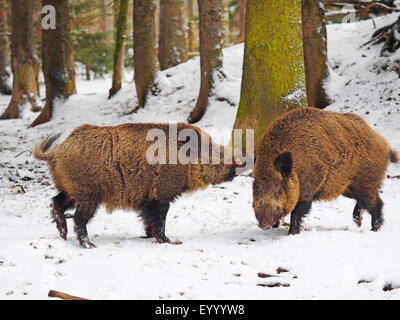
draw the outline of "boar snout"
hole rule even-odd
[[[264,212],[260,214],[256,214],[256,217],[258,221],[258,225],[261,229],[266,230],[268,230],[272,228],[277,223],[278,219],[278,218],[273,215],[266,213],[268,212]]]

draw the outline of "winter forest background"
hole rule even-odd
[[[316,203],[305,221],[305,231],[299,235],[288,237],[288,223],[275,230],[263,231],[258,228],[252,207],[252,178],[245,174],[232,181],[181,197],[171,206],[166,227],[171,238],[182,240],[182,245],[158,244],[143,238],[143,225],[134,213],[120,210],[109,216],[102,207],[88,227],[97,248],[85,251],[74,241],[61,240],[49,215],[51,198],[57,194],[46,165],[32,158],[33,145],[52,133],[62,133],[61,141],[76,127],[84,123],[99,125],[147,122],[189,122],[209,132],[215,141],[222,144],[228,143],[233,129],[254,129],[257,143],[270,122],[285,110],[309,105],[337,112],[352,112],[361,116],[396,149],[400,147],[400,1],[340,0],[148,0],[0,0],[0,299],[46,299],[50,289],[92,299],[400,299],[400,213],[400,167],[390,165],[381,193],[384,204],[385,225],[379,233],[370,232],[367,214],[363,226],[358,230],[351,218],[354,201],[341,197],[335,201]]]

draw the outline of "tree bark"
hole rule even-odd
[[[102,32],[106,32],[107,30],[107,5],[106,0],[101,0],[101,4],[100,23],[100,29]]]
[[[45,80],[46,90],[46,103],[41,113],[31,125],[33,127],[48,121],[52,118],[54,103],[56,99],[68,99],[75,91],[75,75],[72,50],[69,17],[69,11],[68,0],[42,0],[42,6],[50,5],[55,8],[56,16],[56,29],[42,29],[42,67]]]
[[[120,2],[120,0],[114,0],[113,5],[113,20],[114,28],[117,29],[118,25]]]
[[[154,0],[143,1],[141,0],[134,0],[134,58],[135,82],[139,107],[143,107],[145,105],[147,97],[149,93],[155,85],[156,74],[158,70],[156,41],[155,18],[156,4]]]
[[[8,95],[11,95],[11,89],[8,83],[10,75],[6,68],[7,66],[7,44],[8,36],[7,29],[8,11],[8,7],[5,0],[0,0],[0,93]]]
[[[326,26],[324,18],[324,11],[318,0],[302,0],[302,7],[303,38],[304,46],[305,68],[306,77],[307,97],[308,105],[319,108],[323,108],[330,104],[329,99],[324,87],[325,80],[329,77],[329,72],[327,62],[327,35]]]
[[[230,26],[229,9],[229,5],[231,1],[232,0],[222,0],[223,9],[222,13],[223,35],[223,47],[228,47],[231,41],[230,36]]]
[[[222,18],[223,11],[222,0],[198,0],[200,24],[200,53],[201,75],[201,84],[199,96],[195,107],[188,119],[189,123],[194,123],[200,121],[206,111],[209,96],[213,93],[214,83],[218,77],[223,77],[221,70],[223,61],[222,50],[223,45]]]
[[[195,27],[193,22],[194,12],[194,6],[193,1],[195,0],[188,0],[188,45],[188,49],[189,53],[193,53],[195,50],[195,30],[194,32]]]
[[[160,65],[160,69],[163,70],[174,66],[187,60],[187,43],[185,14],[185,0],[160,0],[160,19],[159,38],[158,57]]]
[[[38,111],[38,78],[39,64],[35,55],[32,35],[33,23],[32,19],[33,5],[33,0],[13,0],[11,3],[12,21],[11,26],[12,33],[11,42],[12,62],[11,60],[12,71],[14,76],[13,81],[12,98],[7,108],[0,118],[5,119],[18,118],[19,114],[19,107],[29,101],[33,111]]]
[[[239,43],[244,42],[245,37],[245,33],[246,15],[246,0],[239,0],[239,27],[240,31],[238,39],[235,44]]]
[[[269,124],[277,117],[288,110],[306,105],[306,91],[301,18],[301,0],[271,0],[267,1],[247,0],[246,15],[245,49],[240,103],[234,128],[241,129],[254,129],[255,147]]]
[[[126,42],[127,28],[127,22],[129,2],[128,0],[120,0],[119,13],[117,24],[117,29],[115,50],[114,55],[114,62],[113,75],[112,86],[109,92],[109,98],[116,94],[121,88],[122,78],[122,72],[124,56]]]

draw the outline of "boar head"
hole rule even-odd
[[[272,168],[256,168],[266,162],[256,160],[255,170],[253,175],[254,179],[253,188],[253,206],[260,228],[266,230],[271,228],[278,223],[280,219],[289,214],[295,207],[299,198],[299,184],[297,176],[293,170],[293,162],[291,152],[286,152],[281,154],[274,159]]]

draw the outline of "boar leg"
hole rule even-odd
[[[69,199],[68,198],[64,192],[60,192],[57,196],[53,198],[53,208],[51,212],[51,216],[52,216],[54,222],[55,222],[60,235],[64,240],[66,240],[68,231],[67,228],[66,218],[65,217],[64,212],[72,207],[73,207],[73,202]]]
[[[274,228],[279,228],[280,224],[280,220],[279,220],[271,227]]]
[[[371,215],[372,219],[371,224],[372,226],[371,231],[375,231],[375,232],[379,230],[383,224],[384,221],[382,211],[383,206],[383,202],[378,195],[373,205],[367,209]]]
[[[85,248],[95,248],[95,245],[89,241],[89,239],[86,226],[88,222],[93,216],[98,206],[98,202],[86,203],[84,204],[78,204],[74,215],[75,231],[77,235],[78,240],[81,246]]]
[[[155,201],[144,206],[141,211],[141,215],[145,226],[146,233],[146,237],[154,237],[158,243],[169,243],[170,241],[165,234],[165,230],[166,216],[170,206],[169,203],[162,203]]]
[[[353,220],[358,227],[361,227],[362,223],[362,217],[361,213],[362,209],[361,205],[357,202],[354,209],[353,214]]]
[[[289,234],[293,235],[301,233],[300,232],[302,220],[302,219],[305,215],[309,213],[310,209],[311,209],[312,203],[311,201],[299,201],[291,214],[289,233]]]
[[[383,224],[384,220],[383,219],[382,209],[383,207],[383,203],[377,191],[363,190],[358,189],[357,192],[352,192],[355,196],[362,209],[366,209],[371,215],[371,231],[378,231]]]
[[[353,195],[352,191],[354,192],[353,188],[348,188],[342,195],[349,198],[354,199],[357,201],[353,211],[353,220],[358,227],[361,227],[362,223],[362,209],[363,209],[361,205],[357,199],[357,197]]]

